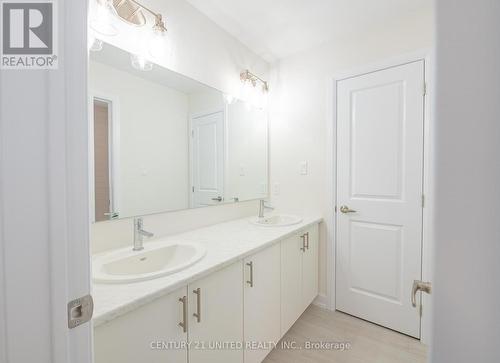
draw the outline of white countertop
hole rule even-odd
[[[190,231],[184,233],[156,239],[164,241],[195,242],[205,245],[207,252],[205,257],[195,264],[186,269],[174,274],[152,280],[127,284],[94,284],[92,293],[95,305],[93,321],[95,327],[110,321],[154,300],[189,284],[211,273],[249,256],[281,240],[303,228],[322,221],[322,217],[304,217],[301,223],[285,227],[264,227],[254,225],[248,222],[255,217],[240,219]],[[146,250],[148,244],[144,243]]]

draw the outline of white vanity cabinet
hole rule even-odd
[[[116,318],[109,322],[94,328],[94,363],[135,363],[139,362],[158,363],[187,363],[187,331],[178,324],[184,322],[184,302],[187,297],[187,289],[183,288],[136,309],[125,315]]]
[[[318,284],[319,272],[319,228],[318,223],[307,228],[300,234],[301,240],[305,239],[306,249],[302,254],[302,311],[304,311],[314,300],[317,297],[319,288]]]
[[[244,359],[245,363],[261,363],[270,351],[267,347],[257,345],[257,343],[266,342],[277,342],[280,338],[280,311],[281,307],[280,300],[280,245],[279,243],[243,260],[245,272],[244,275],[244,332],[245,346]]]
[[[187,286],[135,309],[95,328],[95,363],[135,363],[140,362],[161,363],[261,363],[272,349],[271,342],[277,342],[290,328],[318,294],[318,224],[314,224],[246,258],[205,276]]]
[[[189,358],[189,363],[243,363],[243,351],[242,347],[243,339],[243,285],[242,281],[243,273],[243,265],[241,261],[188,285],[189,299],[189,337],[190,347],[188,352]]]
[[[281,334],[284,335],[291,327],[318,294],[318,224],[315,224],[286,239],[281,242]]]

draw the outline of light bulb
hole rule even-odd
[[[96,0],[97,5],[95,6],[94,14],[90,21],[90,27],[95,31],[102,35],[108,36],[112,36],[117,34],[117,30],[115,26],[111,23],[112,1],[110,0]]]
[[[254,91],[254,88],[251,82],[252,81],[245,80],[242,85],[241,98],[242,99],[248,102],[250,102]]]
[[[145,57],[141,55],[135,54],[131,54],[131,63],[134,69],[136,69],[142,71],[151,71],[153,67],[153,63],[151,62]]]
[[[88,47],[89,51],[98,52],[96,51],[101,51],[103,48],[103,44],[102,40],[99,39],[92,35],[89,35],[88,42]]]
[[[264,86],[263,87],[260,91],[259,89],[259,103],[258,107],[261,109],[266,109],[268,106],[268,87]]]
[[[156,58],[160,58],[164,56],[168,56],[170,53],[170,47],[169,40],[170,40],[165,31],[154,29],[149,36],[148,43],[148,53]]]
[[[224,94],[224,100],[227,105],[230,105],[235,101],[235,97],[232,95],[228,94]]]

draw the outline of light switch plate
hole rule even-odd
[[[280,184],[278,183],[274,183],[273,186],[273,194],[275,195],[279,195],[280,193]]]
[[[308,173],[308,162],[306,161],[304,161],[300,163],[300,174],[303,175],[307,175]]]

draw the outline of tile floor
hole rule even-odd
[[[264,363],[396,363],[426,363],[427,347],[415,339],[340,312],[331,312],[315,306],[310,306],[299,319],[281,341],[295,341],[298,346],[304,346],[306,341],[320,342],[344,342],[350,344],[350,349],[346,350],[323,349],[319,350],[299,349],[283,349],[278,347],[269,354]]]

